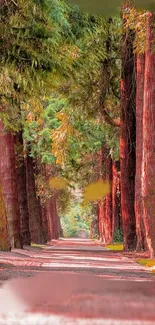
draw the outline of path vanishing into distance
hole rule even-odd
[[[15,325],[52,325],[74,325],[99,325],[103,324],[108,325],[127,325],[131,324],[138,325],[144,324],[151,325],[155,324],[155,275],[150,272],[145,267],[138,265],[132,257],[122,252],[112,252],[103,247],[99,242],[95,242],[91,240],[73,239],[62,239],[57,241],[52,241],[51,244],[38,247],[25,247],[24,250],[15,249],[8,253],[0,252],[0,325],[8,324]]]

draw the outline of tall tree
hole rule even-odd
[[[2,184],[2,189],[4,197],[4,201],[6,209],[8,228],[9,237],[12,248],[21,248],[22,246],[21,238],[20,219],[20,213],[18,203],[18,194],[17,181],[15,165],[15,160],[14,141],[13,136],[10,132],[6,131],[4,125],[0,119],[0,176]]]
[[[5,251],[9,251],[11,247],[10,246],[8,233],[7,222],[6,212],[4,203],[2,190],[1,183],[0,181],[0,250]]]
[[[136,167],[135,190],[135,210],[136,222],[137,244],[137,250],[141,250],[146,248],[146,238],[144,222],[143,202],[142,199],[142,171],[143,149],[143,117],[144,95],[144,84],[145,62],[145,54],[141,53],[143,54],[137,54],[136,63],[137,67],[136,68],[136,75],[137,73],[136,80],[136,134]]]
[[[136,247],[136,225],[134,205],[135,197],[135,154],[136,132],[135,110],[136,106],[135,100],[136,96],[135,68],[135,56],[133,52],[134,32],[128,28],[123,30],[122,47],[122,66],[121,89],[121,118],[120,141],[120,157],[121,179],[120,178],[121,186],[121,211],[123,224],[124,238],[124,250],[134,250]],[[126,20],[125,17],[124,12],[126,8],[126,4],[122,9],[122,14],[123,24],[125,25]]]
[[[104,222],[105,234],[105,239],[106,243],[110,243],[112,240],[112,160],[110,154],[106,157],[106,182],[107,180],[110,184],[110,192],[107,196],[106,194],[105,214],[105,218],[106,217]]]
[[[26,168],[25,164],[24,155],[23,140],[22,131],[19,131],[14,137],[15,144],[16,162],[17,183],[18,187],[18,198],[20,213],[20,221],[21,231],[22,241],[24,245],[30,245],[30,240],[29,219],[29,215],[27,198],[26,179]]]
[[[59,237],[59,228],[57,212],[56,204],[56,200],[55,196],[47,200],[46,207],[46,212],[49,225],[50,239],[50,240],[54,239],[58,239]]]
[[[105,243],[105,233],[104,226],[106,211],[106,200],[104,197],[98,204],[98,224],[99,238],[101,242]],[[104,158],[105,158],[104,156],[103,147],[102,147],[99,153],[99,178],[102,182],[104,175],[105,177],[105,167],[104,162],[105,164]]]
[[[48,243],[46,242],[50,241],[49,224],[48,226],[47,214],[46,207],[45,205],[41,205],[40,203],[40,210],[42,223],[43,229],[43,235],[44,243]]]
[[[38,197],[37,199],[35,182],[34,167],[34,162],[32,158],[29,154],[27,154],[26,161],[26,174],[27,194],[28,205],[29,219],[29,225],[30,229],[31,241],[34,243],[40,243],[40,244],[44,243],[42,222],[40,204]]]
[[[59,223],[57,211],[57,195],[53,190],[52,196],[51,194],[48,200],[47,198],[46,205],[46,211],[48,223],[49,235],[51,240],[54,239],[58,239],[59,237]],[[53,166],[47,165],[46,165],[45,170],[46,168],[46,181],[49,182],[49,178],[52,176],[53,172]]]
[[[155,21],[155,13],[150,13],[149,11],[147,19],[146,44],[145,69],[144,95],[144,101],[143,124],[143,153],[142,176],[142,191],[143,201],[144,217],[144,221],[146,233],[146,239],[151,258],[155,256],[155,212],[154,208],[155,196],[155,183],[154,179],[155,167],[155,140],[154,142],[155,134],[155,111],[154,107],[155,103],[155,86],[154,88],[155,81],[155,55],[154,51]]]
[[[101,242],[106,243],[105,236],[104,223],[105,223],[106,207],[106,199],[104,198],[99,202],[98,207],[98,226],[99,234],[99,238]]]
[[[107,244],[111,242],[112,238],[112,191],[107,195],[99,202],[98,206],[98,210],[99,230],[100,240]],[[101,150],[100,153],[100,181],[105,180],[109,182],[110,184],[111,190],[112,188],[112,161],[107,149],[105,145],[103,145]]]
[[[112,164],[112,239],[114,234],[117,230],[121,229],[121,224],[120,207],[120,174],[119,176],[120,162],[118,161],[113,161]]]

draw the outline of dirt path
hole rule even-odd
[[[83,325],[88,324],[98,325],[102,324],[117,325],[122,324],[126,325],[131,324],[137,325],[144,324],[155,324],[155,275],[151,275],[146,269],[125,256],[120,252],[111,252],[103,248],[99,243],[95,243],[90,240],[60,240],[58,241],[52,241],[52,245],[46,245],[43,249],[31,248],[27,247],[23,250],[14,250],[9,253],[4,253],[0,252],[0,280],[1,284],[0,297],[0,309],[1,315],[0,324],[23,325],[66,324],[70,325],[75,324]],[[4,287],[1,283],[5,283]]]

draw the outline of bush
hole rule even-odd
[[[124,239],[123,230],[121,229],[116,229],[114,233],[113,240],[113,242],[119,243],[123,243]]]

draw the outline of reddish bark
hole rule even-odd
[[[9,132],[5,131],[4,125],[0,119],[0,175],[2,184],[2,188],[4,199],[5,206],[6,210],[9,237],[11,248],[22,248],[21,238],[20,233],[20,214],[18,202],[17,177],[16,179],[15,161],[14,142],[13,135]]]
[[[48,223],[47,214],[46,207],[41,205],[40,203],[40,210],[42,222],[43,230],[43,235],[44,241],[46,244],[49,240],[50,242],[50,236],[48,227]]]
[[[19,132],[14,138],[15,142],[16,162],[17,183],[18,187],[18,199],[20,211],[20,221],[21,231],[22,241],[24,245],[30,245],[30,239],[29,220],[28,204],[27,199],[26,180],[26,170],[24,158],[23,147],[23,143],[22,132]]]
[[[47,194],[42,193],[43,197],[41,198],[40,199],[40,207],[42,223],[43,229],[43,233],[44,241],[47,242],[51,240],[50,231],[49,227],[50,227],[48,220],[47,213],[45,198],[45,197]],[[40,167],[39,173],[41,174],[43,179],[46,179],[46,165],[44,164],[43,163]]]
[[[134,250],[136,247],[136,226],[134,206],[135,194],[135,152],[136,132],[135,109],[136,105],[135,104],[136,93],[135,80],[135,56],[133,53],[133,47],[134,35],[132,31],[129,30],[123,34],[122,49],[122,67],[121,90],[121,111],[120,144],[120,160],[121,176],[120,180],[121,184],[121,212],[123,224],[124,240],[124,250]],[[125,22],[123,16],[123,22]]]
[[[31,241],[34,243],[40,243],[40,244],[44,243],[43,232],[42,222],[41,217],[40,203],[36,195],[35,179],[34,172],[34,163],[32,157],[28,156],[27,154],[26,163],[26,172],[27,192],[28,205],[29,217],[29,225],[30,229]]]
[[[98,205],[98,224],[99,240],[102,242],[104,242],[104,226],[105,210],[105,201],[104,199],[100,201]],[[101,149],[99,153],[99,179],[102,180],[103,178],[103,149]]]
[[[2,189],[1,185],[1,181],[0,184],[0,251],[9,251],[11,247],[10,246],[8,233],[7,224],[7,220],[5,208],[3,197]]]
[[[98,224],[99,232],[99,237],[101,242],[102,240],[105,244],[111,242],[112,238],[112,193],[108,195],[99,202],[98,207],[98,218],[99,226]],[[110,156],[107,156],[108,152],[105,146],[104,145],[100,152],[100,170],[99,172],[100,176],[100,180],[106,179],[106,180],[111,182],[112,180],[112,161]]]
[[[105,239],[105,235],[104,224],[105,220],[106,204],[106,200],[105,198],[103,199],[99,202],[98,208],[99,206],[99,213],[98,217],[99,223],[99,240],[104,243],[106,243]]]
[[[47,217],[49,225],[49,235],[51,240],[54,239],[58,239],[59,237],[59,229],[58,220],[56,204],[56,196],[54,195],[47,201],[46,205],[46,209]]]
[[[155,210],[154,206],[155,202],[155,183],[154,179],[155,171],[155,54],[153,49],[152,51],[152,40],[154,43],[155,29],[155,13],[148,13],[147,26],[146,45],[145,68],[144,98],[143,124],[143,153],[142,176],[142,191],[143,199],[144,217],[144,221],[146,233],[146,239],[151,258],[155,256]]]
[[[112,238],[116,230],[121,229],[121,223],[120,206],[120,183],[119,166],[119,162],[113,161],[112,166]]]
[[[143,148],[143,115],[144,93],[144,83],[145,61],[145,56],[144,54],[141,54],[137,55],[137,70],[136,68],[137,75],[136,82],[137,80],[136,95],[136,167],[135,190],[135,209],[136,223],[137,245],[137,250],[141,250],[146,248],[146,236],[144,224],[143,208],[142,195],[142,170]]]
[[[51,198],[48,199],[46,203],[46,212],[48,223],[48,236],[50,239],[50,240],[54,239],[58,239],[59,237],[59,224],[57,212],[56,199],[57,195],[54,193],[53,193]],[[48,182],[49,177],[52,175],[52,166],[48,165],[46,165],[45,168],[46,181]]]
[[[105,210],[106,208],[105,214],[104,227],[104,231],[105,241],[106,243],[110,243],[112,240],[112,160],[110,154],[106,159],[106,182],[107,180],[110,184],[111,190],[109,194],[106,197]]]

